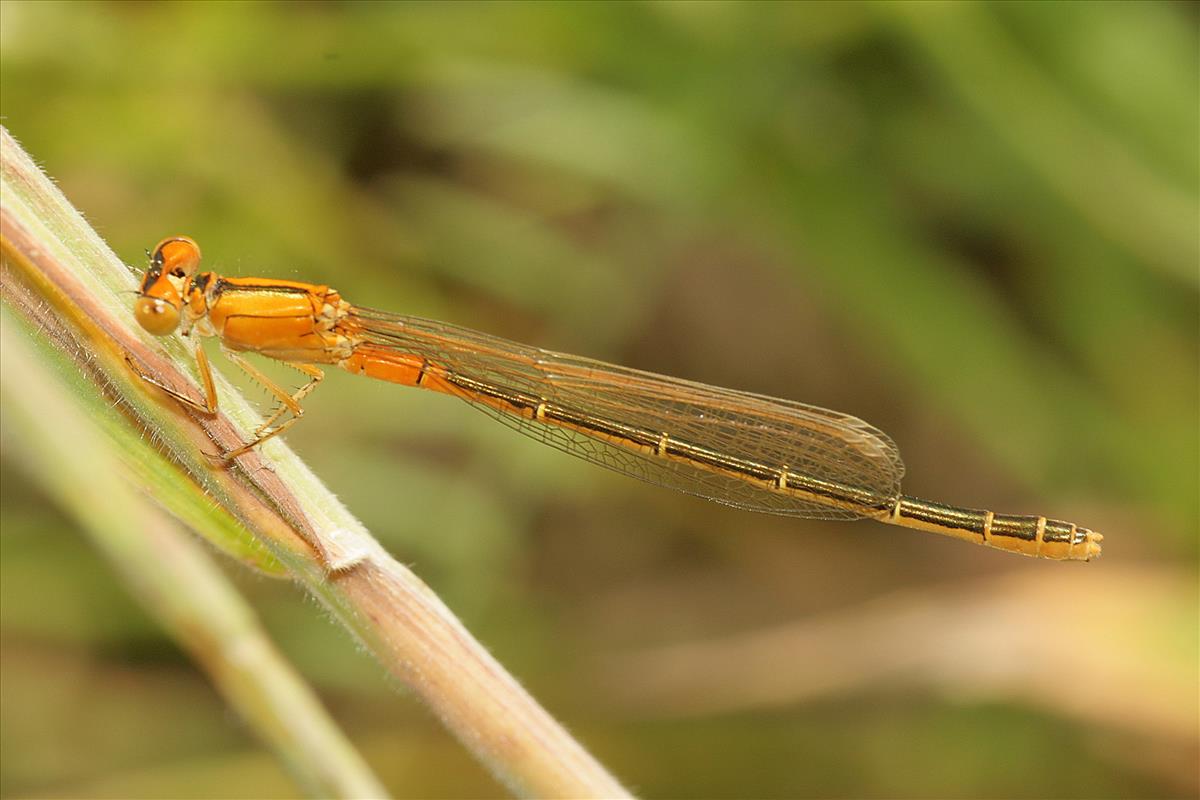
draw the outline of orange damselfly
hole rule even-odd
[[[199,271],[200,249],[189,237],[164,238],[153,252],[135,304],[135,319],[150,333],[161,336],[177,331],[192,337],[205,397],[199,403],[139,371],[142,377],[193,409],[212,415],[218,407],[215,386],[199,337],[217,336],[230,359],[265,386],[280,402],[250,442],[223,455],[230,460],[288,429],[302,414],[301,402],[323,378],[322,365],[459,397],[522,433],[591,462],[652,483],[751,511],[818,519],[870,518],[886,523],[935,532],[1021,554],[1056,559],[1087,560],[1100,554],[1100,533],[1042,516],[1008,515],[929,502],[901,494],[900,483],[905,469],[896,445],[884,432],[853,416],[808,405],[681,380],[527,346],[441,322],[353,306],[330,286],[261,278],[232,278]],[[302,388],[289,394],[239,355],[248,351],[291,364],[309,378]]]

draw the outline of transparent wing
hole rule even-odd
[[[904,467],[895,445],[887,435],[856,417],[812,406],[678,379],[531,347],[441,322],[354,307],[347,322],[351,329],[368,342],[419,356],[455,374],[540,399],[547,403],[719,452],[733,458],[859,488],[885,501],[897,498]],[[554,447],[610,469],[653,483],[743,509],[808,518],[849,519],[864,515],[775,490],[766,485],[675,459],[668,459],[582,431],[506,412],[488,403],[463,396],[469,402],[510,427]]]

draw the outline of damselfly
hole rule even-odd
[[[140,376],[197,412],[215,414],[219,400],[199,337],[217,336],[230,359],[266,387],[280,403],[246,444],[223,455],[232,460],[291,427],[302,415],[301,403],[323,378],[321,365],[459,397],[520,432],[586,460],[645,481],[751,511],[818,519],[866,519],[939,533],[1025,555],[1085,561],[1100,554],[1102,535],[1071,523],[1038,516],[1009,515],[924,501],[901,494],[904,466],[896,446],[886,434],[854,416],[799,403],[677,379],[523,345],[441,322],[353,306],[329,286],[261,278],[232,278],[199,271],[201,253],[194,240],[181,236],[166,238],[154,249],[135,304],[135,318],[146,331],[162,337],[177,330],[191,338],[204,392],[203,401],[192,400],[138,369]],[[309,378],[300,389],[289,393],[239,355],[249,351],[290,364]]]

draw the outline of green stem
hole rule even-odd
[[[132,357],[158,379],[185,392],[196,392],[187,350],[177,336],[160,343],[130,326],[129,297],[134,282],[126,269],[4,129],[0,128],[0,173],[4,202],[0,210],[0,235],[5,262],[4,295],[19,313],[37,324],[79,366],[89,385],[82,390],[116,403],[137,438],[151,433],[158,450],[168,455],[180,473],[228,516],[230,527],[243,526],[389,670],[418,695],[493,774],[517,793],[533,796],[620,797],[628,793],[491,657],[422,581],[393,559],[278,438],[238,460],[238,469],[217,467],[203,452],[225,451],[244,442],[258,420],[251,407],[218,375],[221,412],[213,417],[194,415],[135,376],[125,362]]]

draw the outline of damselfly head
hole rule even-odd
[[[163,239],[149,255],[150,263],[142,282],[134,308],[135,318],[144,329],[156,336],[163,336],[175,331],[181,321],[182,293],[186,284],[198,268],[201,256],[198,245],[189,237],[176,236]]]

